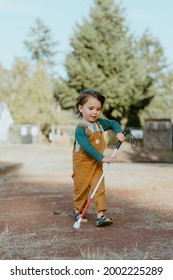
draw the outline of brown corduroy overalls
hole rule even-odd
[[[103,170],[103,163],[98,161],[94,158],[85,153],[81,148],[77,152],[75,149],[75,145],[76,141],[74,142],[73,157],[73,173],[72,177],[74,181],[74,209],[78,210],[78,211],[82,212],[87,202],[88,195],[92,192],[102,174]],[[80,123],[78,125],[86,127],[85,128],[91,144],[102,154],[105,148],[105,141],[101,129],[100,125],[97,121],[97,123],[100,129],[99,131],[93,132],[89,129],[87,125]],[[106,211],[106,201],[105,192],[104,179],[103,179],[94,197],[95,210],[97,214],[101,211]]]

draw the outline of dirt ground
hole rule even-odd
[[[71,178],[72,168],[71,161],[72,147],[68,145],[47,146],[43,145],[28,145],[0,146],[0,259],[116,259],[154,259],[173,260],[173,151],[147,151],[139,147],[134,151],[128,143],[123,143],[117,155],[117,163],[111,165],[105,176],[108,208],[107,216],[112,217],[114,224],[108,227],[102,228],[96,228],[96,218],[93,203],[87,211],[89,222],[81,225],[79,231],[73,228],[74,221],[72,217],[73,205],[73,183]],[[111,150],[107,149],[106,153],[111,155]]]

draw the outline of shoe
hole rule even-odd
[[[102,227],[112,225],[113,223],[112,219],[106,218],[103,214],[101,217],[97,219],[96,227],[97,226],[98,227]]]
[[[83,213],[81,212],[74,212],[73,217],[74,215],[74,220],[77,221],[79,220],[77,219],[79,219],[81,214]],[[85,223],[89,221],[88,220],[85,216],[83,217],[81,222]]]

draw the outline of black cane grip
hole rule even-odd
[[[116,146],[117,151],[120,147],[122,143],[123,142],[119,141],[118,142]],[[126,136],[126,132],[125,131],[121,132],[125,135],[123,136]]]

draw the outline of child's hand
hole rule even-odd
[[[114,157],[110,156],[105,156],[102,160],[103,163],[111,163],[116,162],[116,158],[117,159],[114,155]]]
[[[125,139],[125,138],[124,134],[120,132],[121,133],[117,133],[116,135],[116,139],[119,141],[123,142]]]

